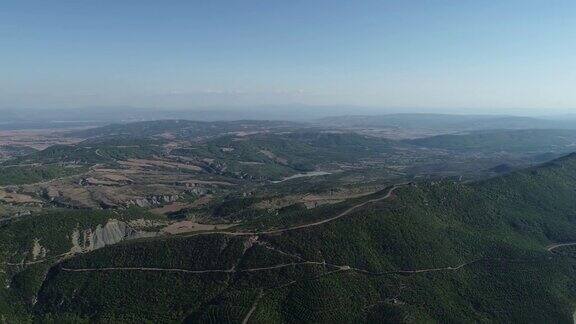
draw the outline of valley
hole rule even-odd
[[[575,1],[427,1],[377,0],[357,1],[120,1],[6,0],[0,4],[0,324],[372,324],[550,323],[576,324],[576,100],[574,66]]]
[[[542,130],[487,130],[431,134],[415,138],[386,138],[345,127],[338,129],[307,123],[242,121],[213,123],[170,120],[64,131],[54,145],[21,153],[8,150],[0,169],[0,276],[6,284],[0,291],[0,312],[20,321],[181,322],[371,322],[377,318],[395,322],[452,321],[570,321],[573,312],[576,290],[567,282],[576,276],[571,251],[575,230],[576,159],[570,153],[576,141],[576,131],[562,129]],[[123,299],[122,307],[113,301]],[[507,298],[510,293],[523,297]]]

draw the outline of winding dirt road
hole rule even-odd
[[[69,272],[89,272],[112,271],[148,271],[171,272],[176,272],[194,274],[219,273],[231,273],[254,272],[266,271],[294,266],[307,265],[322,265],[350,269],[346,266],[339,266],[328,264],[322,262],[304,261],[306,262],[281,264],[267,267],[263,267],[244,269],[225,269],[203,270],[192,270],[169,268],[141,267],[118,267],[96,268],[79,268],[77,269],[62,267],[61,270]]]
[[[181,237],[190,237],[204,235],[212,235],[217,234],[235,236],[253,236],[269,234],[279,234],[290,231],[319,226],[339,219],[348,215],[357,209],[369,204],[381,201],[390,198],[396,189],[412,184],[410,183],[404,183],[402,184],[397,184],[391,187],[384,196],[366,201],[353,206],[333,217],[311,223],[281,229],[256,232],[240,232],[218,231],[214,231],[190,234],[186,235],[181,235]],[[46,261],[48,259],[24,263],[9,263],[6,265],[14,266],[18,266],[39,263]],[[153,268],[142,268],[141,271],[157,271]],[[115,270],[123,270],[118,268],[103,268],[99,271],[106,271],[103,269]],[[50,257],[53,258],[68,255],[70,253],[66,253],[60,256]],[[125,268],[124,270],[132,270],[132,268]],[[216,270],[222,272],[226,270]],[[187,271],[189,270],[183,270],[180,272]],[[48,182],[58,180],[55,179]],[[98,271],[98,269],[94,269],[94,271]],[[173,269],[176,271],[181,269]],[[166,271],[165,269],[161,271]]]
[[[241,269],[234,269],[196,270],[159,268],[153,267],[118,267],[96,268],[81,268],[75,269],[71,268],[61,267],[61,271],[72,272],[91,272],[114,271],[141,271],[164,272],[171,272],[193,274],[223,273],[230,274],[234,273],[267,271],[277,269],[306,265],[319,265],[334,268],[335,270],[324,273],[318,277],[334,273],[346,271],[355,271],[370,275],[401,274],[415,274],[439,271],[453,271],[458,270],[474,262],[466,263],[453,267],[411,270],[403,270],[378,273],[362,269],[354,268],[348,265],[337,265],[324,262],[306,261],[275,265],[275,266]],[[237,236],[253,236],[269,234],[281,234],[290,231],[314,227],[329,223],[337,220],[350,214],[356,210],[369,204],[385,200],[391,197],[396,189],[411,183],[393,185],[383,196],[365,201],[355,205],[332,217],[318,221],[306,224],[298,225],[286,228],[255,232],[237,232],[217,231],[184,235],[184,237],[219,234]],[[257,307],[259,302],[264,295],[262,290],[255,300],[251,308],[243,319],[242,323],[247,324]],[[287,284],[288,285],[294,284],[298,281],[294,281]]]
[[[340,271],[353,271],[376,276],[390,274],[417,274],[442,271],[456,271],[481,260],[475,260],[455,266],[451,266],[439,268],[430,268],[410,270],[395,270],[383,272],[374,272],[362,269],[352,267],[348,265],[339,265],[323,262],[307,261],[295,263],[289,263],[265,267],[242,269],[224,269],[202,270],[192,270],[172,268],[140,267],[117,267],[95,268],[71,268],[61,267],[61,271],[72,272],[95,272],[118,271],[142,271],[165,272],[172,272],[194,274],[223,273],[232,273],[255,272],[265,271],[297,266],[308,265],[317,265],[335,268]]]
[[[555,250],[559,248],[568,246],[572,246],[576,245],[576,242],[573,242],[569,243],[556,244],[549,246],[546,248],[548,252],[554,253],[554,249]]]
[[[366,201],[353,206],[335,216],[315,222],[306,224],[298,225],[286,228],[256,232],[239,232],[217,231],[190,234],[188,235],[182,235],[182,237],[190,237],[204,235],[209,235],[218,234],[236,236],[253,236],[271,234],[281,234],[290,231],[313,227],[318,226],[335,221],[352,213],[353,211],[369,204],[385,200],[391,197],[395,190],[401,187],[410,185],[412,183],[405,183],[403,184],[398,184],[391,187],[384,196]]]
[[[261,291],[254,301],[252,306],[251,308],[244,318],[242,322],[242,324],[247,324],[252,315],[256,309],[260,300],[264,295],[264,293],[265,292]]]
[[[276,234],[285,232],[295,230],[317,226],[332,222],[347,215],[351,213],[355,210],[369,204],[385,200],[391,197],[395,190],[403,186],[409,185],[408,183],[406,184],[401,184],[395,185],[389,189],[387,193],[383,196],[378,198],[372,199],[359,204],[353,206],[333,217],[316,222],[302,225],[294,226],[289,228],[276,230],[265,231],[260,234]]]
[[[197,270],[150,268],[137,267],[131,268],[127,267],[115,268],[96,268],[74,269],[61,267],[61,270],[69,272],[84,272],[107,271],[151,271],[174,272],[194,274],[219,273],[228,273],[255,272],[271,270],[294,266],[307,265],[321,265],[336,268],[335,270],[324,273],[306,280],[311,280],[335,273],[347,271],[354,271],[365,274],[379,276],[389,274],[418,274],[442,271],[456,271],[481,260],[479,259],[455,266],[451,266],[439,268],[432,268],[412,270],[401,270],[382,272],[372,272],[367,270],[351,267],[347,265],[336,265],[323,262],[306,261],[298,263],[290,263],[267,267],[263,267],[237,270],[236,269],[212,270]],[[265,291],[260,291],[258,295],[255,299],[251,307],[243,319],[242,323],[247,324],[257,308],[260,301],[265,295]],[[276,288],[281,288],[298,283],[300,281],[292,281]]]

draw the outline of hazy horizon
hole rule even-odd
[[[452,113],[538,115],[570,113],[576,106],[574,56],[576,45],[570,41],[576,22],[570,15],[576,8],[574,2],[509,1],[502,3],[447,1],[428,3],[408,1],[287,1],[245,1],[104,1],[100,2],[40,1],[4,1],[0,17],[2,76],[0,80],[0,109],[76,109],[80,107],[136,107],[150,109],[203,109],[207,107],[300,106],[344,106],[384,113],[391,112]]]
[[[572,124],[576,121],[576,114],[569,111],[552,113],[547,111],[529,113],[525,110],[511,111],[494,111],[464,112],[460,110],[435,109],[431,110],[409,109],[388,109],[365,107],[336,106],[278,105],[276,106],[251,106],[241,107],[227,106],[199,107],[190,109],[180,108],[104,107],[95,107],[51,109],[0,109],[1,118],[0,123],[0,129],[32,129],[106,125],[104,124],[175,119],[211,122],[216,121],[269,120],[322,123],[323,118],[354,116],[367,116],[368,120],[372,116],[390,116],[391,120],[397,120],[397,116],[410,119],[416,117],[422,121],[448,118],[458,120],[458,116],[475,118],[479,120],[495,117],[494,123],[510,118],[511,122],[519,122],[531,120],[528,124],[522,124],[527,128],[572,128]],[[551,124],[546,121],[554,121],[560,124]]]
[[[401,114],[411,114],[468,115],[482,115],[553,118],[576,115],[576,109],[555,109],[551,108],[543,109],[517,108],[486,108],[482,109],[464,108],[447,108],[389,107],[338,105],[314,105],[295,103],[293,104],[259,105],[225,105],[181,107],[159,106],[136,106],[122,105],[67,107],[0,107],[0,112],[9,112],[14,114],[29,115],[55,112],[81,114],[106,113],[149,112],[164,113],[211,113],[228,112],[240,115],[244,113],[267,113],[271,115],[286,116],[286,119],[293,119],[302,113],[301,119],[320,117],[351,116],[371,116]]]

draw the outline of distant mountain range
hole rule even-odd
[[[366,116],[367,115],[327,117],[320,120],[319,122],[325,125],[329,125],[345,127],[362,127],[412,129],[424,129],[440,131],[466,131],[500,129],[572,129],[576,128],[576,118],[570,118],[555,119],[499,115],[459,115],[437,114],[390,114],[388,115]]]
[[[171,119],[184,119],[198,121],[268,120],[281,120],[316,123],[327,126],[393,128],[457,131],[492,129],[514,129],[547,128],[552,129],[565,128],[576,129],[576,116],[568,115],[542,118],[505,115],[466,115],[410,113],[383,114],[374,109],[339,106],[331,107],[296,106],[263,106],[248,108],[208,108],[184,110],[156,109],[145,109],[126,107],[114,107],[71,109],[1,110],[0,130],[15,129],[81,126],[117,123]],[[355,111],[356,115],[350,115],[350,111]]]
[[[576,240],[575,210],[576,156],[570,155],[542,166],[471,184],[447,182],[395,186],[369,196],[352,199],[318,211],[324,222],[294,223],[289,228],[270,231],[216,232],[128,242],[63,260],[53,265],[41,264],[37,274],[32,267],[16,276],[11,283],[23,298],[34,301],[32,308],[37,320],[116,322],[253,323],[330,323],[510,322],[571,323],[574,306],[576,269],[573,245]],[[45,232],[29,218],[0,231],[0,243],[10,247],[35,238],[52,249],[64,249],[68,243],[57,235],[74,231],[79,219],[93,217],[86,222],[105,222],[106,218],[83,212],[38,218],[58,220],[58,231]]]
[[[509,116],[405,115],[338,117],[302,123],[282,121],[191,121],[174,119],[111,124],[102,127],[72,130],[36,140],[59,138],[43,151],[9,145],[0,146],[4,159],[0,165],[0,282],[0,317],[14,323],[149,323],[471,323],[570,323],[576,306],[576,158],[576,129],[538,129],[563,124],[559,121]],[[432,137],[393,140],[365,134],[370,127],[388,129],[391,133],[428,128]]]

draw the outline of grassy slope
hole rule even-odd
[[[256,246],[243,253],[239,248],[248,238],[227,238],[217,235],[133,244],[120,244],[65,262],[68,267],[136,266],[157,267],[179,267],[185,269],[227,269],[233,264],[243,269],[308,260],[350,266],[377,273],[388,272],[380,275],[351,271],[334,271],[335,267],[307,264],[266,271],[226,274],[187,274],[126,271],[71,273],[54,266],[42,288],[36,310],[38,316],[76,316],[104,320],[144,321],[241,322],[260,292],[264,293],[251,319],[255,322],[364,322],[383,320],[406,322],[434,320],[440,322],[493,321],[504,322],[570,322],[576,299],[576,263],[570,255],[549,254],[544,247],[553,242],[576,241],[576,156],[570,156],[540,167],[469,185],[449,183],[423,184],[416,188],[402,188],[394,200],[369,206],[333,223],[278,235],[259,236],[259,240],[286,254]],[[440,268],[473,262],[459,270],[410,274],[393,273],[398,270]]]

